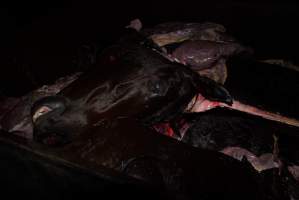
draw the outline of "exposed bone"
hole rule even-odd
[[[256,107],[244,104],[238,101],[234,101],[233,105],[231,106],[226,105],[222,103],[221,102],[221,106],[226,107],[248,113],[254,115],[262,117],[269,120],[275,121],[293,126],[299,127],[299,120],[293,118],[287,117],[284,116],[279,114],[273,113],[257,108]]]
[[[294,70],[298,72],[299,72],[299,66],[292,63],[294,62],[286,60],[280,59],[268,59],[266,60],[260,60],[260,62],[274,65],[278,65],[286,68]]]
[[[238,101],[234,100],[232,105],[230,106],[224,103],[212,101],[205,99],[202,95],[198,95],[191,101],[187,107],[186,112],[202,112],[218,107],[226,107],[230,109],[236,110],[254,115],[270,120],[275,121],[293,126],[299,127],[299,120],[281,115],[279,114],[266,111],[253,106],[244,104]]]

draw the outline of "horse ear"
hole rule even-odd
[[[199,93],[207,99],[212,101],[216,101],[225,103],[229,105],[232,105],[233,101],[233,99],[229,93],[223,86],[212,80],[208,78],[200,76],[197,83],[197,88],[199,89]]]

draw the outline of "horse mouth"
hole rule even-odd
[[[34,135],[34,139],[39,142],[48,146],[61,146],[66,144],[70,142],[70,141],[66,134],[57,133],[51,132],[52,133],[48,133],[36,134]]]

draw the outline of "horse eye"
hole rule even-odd
[[[41,107],[34,113],[32,118],[33,122],[37,122],[35,121],[41,116],[53,110],[49,107],[47,106],[43,106]]]

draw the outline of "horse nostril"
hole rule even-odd
[[[44,98],[43,98],[35,102],[31,109],[33,123],[34,123],[38,120],[37,119],[46,114],[55,113],[60,113],[64,111],[66,107],[66,101],[67,101],[64,97],[58,96],[49,96]]]
[[[32,117],[32,118],[34,124],[38,118],[43,115],[53,110],[49,107],[47,106],[43,106],[41,107],[34,113]]]

